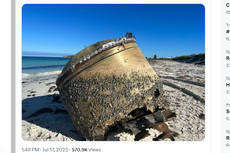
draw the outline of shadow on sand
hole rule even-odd
[[[68,113],[61,102],[59,94],[52,94],[50,95],[40,96],[34,97],[30,97],[23,100],[22,101],[22,120],[29,122],[46,129],[52,132],[60,133],[61,134],[67,137],[69,137],[78,141],[85,141],[85,139],[76,129],[73,125],[72,121]]]

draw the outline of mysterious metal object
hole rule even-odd
[[[132,33],[127,33],[126,36],[118,39],[110,39],[98,42],[87,47],[82,50],[73,57],[70,60],[63,69],[56,82],[63,103],[70,115],[74,125],[81,134],[88,140],[104,140],[104,137],[109,128],[122,121],[127,121],[144,114],[140,111],[153,112],[159,107],[162,100],[162,96],[163,90],[161,81],[144,56],[136,43],[136,38],[132,36]]]

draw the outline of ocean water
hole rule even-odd
[[[66,64],[70,59],[71,58],[53,57],[44,57],[26,56],[22,56],[22,77],[39,76],[51,74],[53,74],[57,73],[57,72],[62,70]]]

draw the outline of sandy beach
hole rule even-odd
[[[163,83],[164,95],[164,99],[163,103],[166,108],[171,110],[177,114],[176,119],[166,122],[170,130],[178,134],[174,136],[175,141],[202,141],[205,137],[205,66],[171,61],[157,60],[151,60],[149,63],[161,79]],[[51,75],[22,78],[22,139],[28,141],[85,141],[85,139],[76,129],[73,125],[71,120],[61,101],[55,82],[57,77],[60,72],[57,72]],[[117,132],[112,132],[107,138],[108,141],[134,141],[134,136],[124,132],[121,133]],[[162,133],[154,129],[148,129],[151,135],[139,141],[151,141]],[[168,138],[163,141],[172,141]]]

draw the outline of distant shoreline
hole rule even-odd
[[[68,58],[68,56],[40,56],[26,55],[27,56],[23,55],[22,57],[46,57],[53,58],[51,57],[56,58]]]
[[[63,56],[63,58],[71,58],[75,55],[70,55],[68,56]]]
[[[198,54],[184,55],[175,57],[167,58],[147,58],[147,60],[171,60],[179,62],[188,63],[192,63],[201,65],[205,65],[205,53],[202,53]]]

